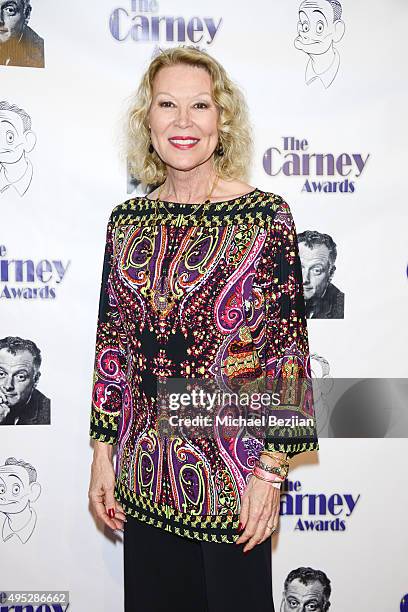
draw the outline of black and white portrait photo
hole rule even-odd
[[[45,64],[44,59],[44,39],[28,25],[30,18],[32,9],[31,0],[0,0],[0,65],[11,66],[22,66],[43,68]]]
[[[330,235],[308,230],[298,234],[299,253],[301,261],[306,312],[307,318],[331,319],[344,319],[344,293],[337,288],[332,282],[336,268],[335,263],[337,256],[337,247]]]
[[[280,610],[280,612],[303,611],[313,610],[315,612],[326,612],[330,609],[331,583],[327,576],[323,571],[314,569],[310,567],[300,567],[291,571],[285,579]]]
[[[0,339],[0,425],[50,425],[50,400],[37,387],[41,374],[40,369],[42,360],[40,350],[32,340],[9,336]]]

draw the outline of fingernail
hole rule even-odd
[[[243,527],[241,522],[239,522],[238,529],[238,531],[242,531]]]
[[[109,518],[114,518],[115,514],[115,512],[113,508],[109,508],[107,511]]]

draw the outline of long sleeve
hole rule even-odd
[[[124,337],[119,310],[115,294],[113,278],[114,274],[113,262],[114,257],[113,224],[111,216],[108,221],[102,273],[97,324],[92,393],[92,402],[90,420],[90,437],[111,444],[117,443],[118,429],[122,408],[122,400],[126,379],[125,375],[126,365],[126,351],[124,345]]]
[[[262,296],[263,320],[263,340],[261,352],[267,391],[278,392],[280,404],[270,408],[269,415],[277,418],[271,422],[269,418],[265,439],[265,450],[287,452],[289,457],[307,450],[318,450],[319,446],[317,439],[313,397],[313,390],[310,372],[310,360],[301,264],[299,255],[295,224],[288,204],[277,195],[278,208],[275,213],[268,218],[266,226],[266,236],[260,260],[254,280],[254,285]]]

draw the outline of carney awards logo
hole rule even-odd
[[[212,44],[222,22],[222,18],[205,17],[193,16],[188,19],[178,16],[159,15],[159,3],[155,0],[131,0],[129,8],[121,7],[115,8],[110,15],[109,28],[112,37],[119,42],[128,41],[139,43],[143,42],[170,43],[182,43],[186,41],[193,44]]]
[[[268,148],[265,152],[263,158],[263,166],[266,173],[271,176],[283,175],[289,177],[300,177],[305,178],[301,191],[308,193],[353,193],[356,189],[358,180],[362,176],[371,154],[341,152],[337,154],[329,152],[311,152],[308,139],[300,139],[290,136],[283,136],[281,145]]]
[[[294,530],[302,532],[309,531],[323,532],[334,531],[346,531],[347,521],[354,511],[361,494],[355,496],[350,493],[339,493],[335,492],[328,495],[324,493],[306,493],[302,492],[302,483],[299,481],[292,481],[288,479],[282,485],[282,491],[280,503],[280,517],[292,517],[295,519]]]
[[[13,258],[9,259],[6,246],[0,243],[0,299],[28,299],[32,300],[39,299],[56,299],[56,286],[63,282],[70,260],[66,264],[60,260],[55,260],[43,259],[36,261],[29,259],[17,259]]]

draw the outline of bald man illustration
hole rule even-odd
[[[345,25],[342,19],[342,7],[339,0],[304,0],[299,7],[298,35],[294,42],[295,47],[308,55],[309,59],[306,67],[305,80],[308,85],[314,81],[319,79],[326,89],[332,84],[338,72],[340,64],[340,57],[335,45],[343,38],[345,31]]]
[[[44,67],[44,40],[31,28],[28,25],[32,9],[30,0],[0,0],[0,65],[13,66]]]

